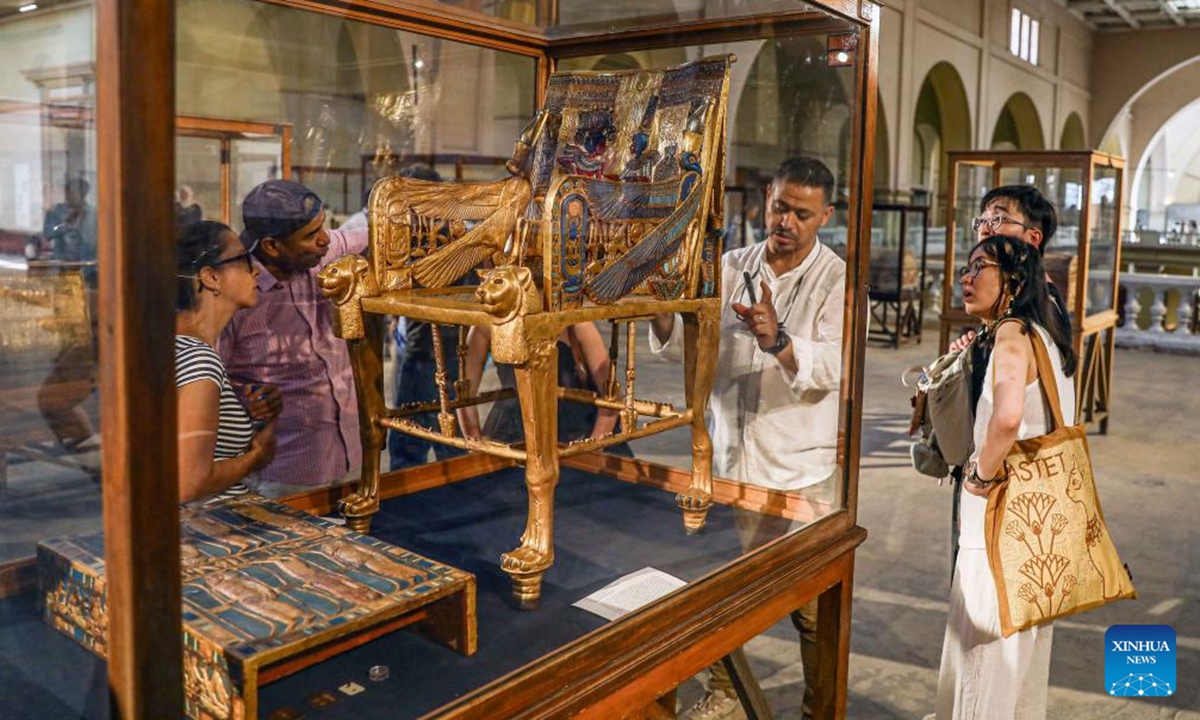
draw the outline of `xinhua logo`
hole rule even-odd
[[[1110,695],[1128,697],[1162,697],[1174,695],[1176,689],[1176,631],[1169,625],[1113,625],[1105,633],[1105,688]]]

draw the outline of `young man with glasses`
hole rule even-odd
[[[1010,185],[996,188],[986,193],[980,204],[980,216],[974,219],[973,228],[979,240],[996,235],[1004,235],[1018,238],[1038,249],[1043,254],[1046,245],[1051,241],[1057,229],[1057,213],[1054,206],[1036,187],[1029,185]]]
[[[980,204],[980,215],[972,220],[971,229],[976,233],[978,242],[995,235],[1003,235],[1020,239],[1037,249],[1040,254],[1044,255],[1046,247],[1053,238],[1058,227],[1056,207],[1033,185],[1009,185],[995,188],[985,194]],[[1059,290],[1048,277],[1048,287],[1053,301],[1065,326],[1069,329],[1070,325],[1069,311]],[[965,348],[975,336],[975,331],[969,331],[950,344],[950,351],[956,351]]]
[[[253,188],[243,201],[243,243],[253,255],[251,262],[258,270],[258,305],[236,313],[221,336],[218,349],[230,378],[245,385],[261,386],[264,393],[281,395],[284,405],[277,424],[277,448],[273,462],[261,470],[251,487],[266,496],[279,497],[342,481],[362,466],[355,383],[346,344],[334,332],[331,306],[318,287],[317,272],[328,263],[346,254],[364,252],[368,242],[367,227],[348,232],[325,229],[325,205],[315,193],[299,183],[272,179]]]

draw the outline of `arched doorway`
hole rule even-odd
[[[920,88],[914,116],[913,149],[909,181],[915,191],[925,191],[931,195],[931,218],[938,219],[948,191],[948,174],[945,170],[945,154],[947,150],[970,149],[972,145],[970,112],[964,83],[955,68],[947,62],[940,62],[929,70]]]
[[[877,91],[876,108],[876,132],[874,162],[874,184],[876,201],[890,200],[893,193],[891,174],[891,154],[888,127],[882,99]]]
[[[1047,148],[1038,111],[1031,98],[1022,91],[1012,95],[1006,102],[997,119],[991,142],[991,148],[997,150],[1042,150]]]
[[[1126,158],[1127,163],[1125,205],[1125,227],[1161,232],[1172,229],[1172,222],[1167,220],[1165,198],[1176,194],[1167,192],[1167,173],[1182,177],[1191,158],[1176,146],[1168,152],[1167,145],[1160,141],[1167,127],[1173,125],[1173,120],[1200,96],[1196,89],[1200,84],[1200,56],[1180,64],[1161,74],[1132,94],[1107,128],[1101,139],[1099,150]],[[1153,235],[1142,235],[1152,242]]]
[[[1200,125],[1200,97],[1197,97],[1173,115],[1155,134],[1137,165],[1132,184],[1134,227],[1163,233],[1170,243],[1176,241],[1190,229],[1189,223],[1200,221],[1200,134],[1194,129]]]
[[[1063,128],[1060,143],[1060,148],[1066,150],[1079,150],[1088,149],[1085,130],[1080,116],[1076,113],[1072,112],[1067,118]]]

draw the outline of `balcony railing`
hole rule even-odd
[[[1200,333],[1198,333],[1197,294],[1200,289],[1200,277],[1134,273],[1124,273],[1119,278],[1124,297],[1122,309],[1122,323],[1117,332],[1116,343],[1124,347],[1152,347],[1156,349],[1200,353]]]
[[[1200,354],[1200,277],[1138,273],[1122,273],[1120,277],[1121,303],[1119,310],[1121,320],[1117,331],[1116,344],[1123,347],[1148,347],[1162,350]],[[927,274],[926,289],[927,306],[935,316],[941,311],[942,268],[931,266]]]

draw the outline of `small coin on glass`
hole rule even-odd
[[[369,672],[369,676],[372,681],[381,681],[386,680],[389,676],[389,668],[385,665],[378,665],[370,668]]]

